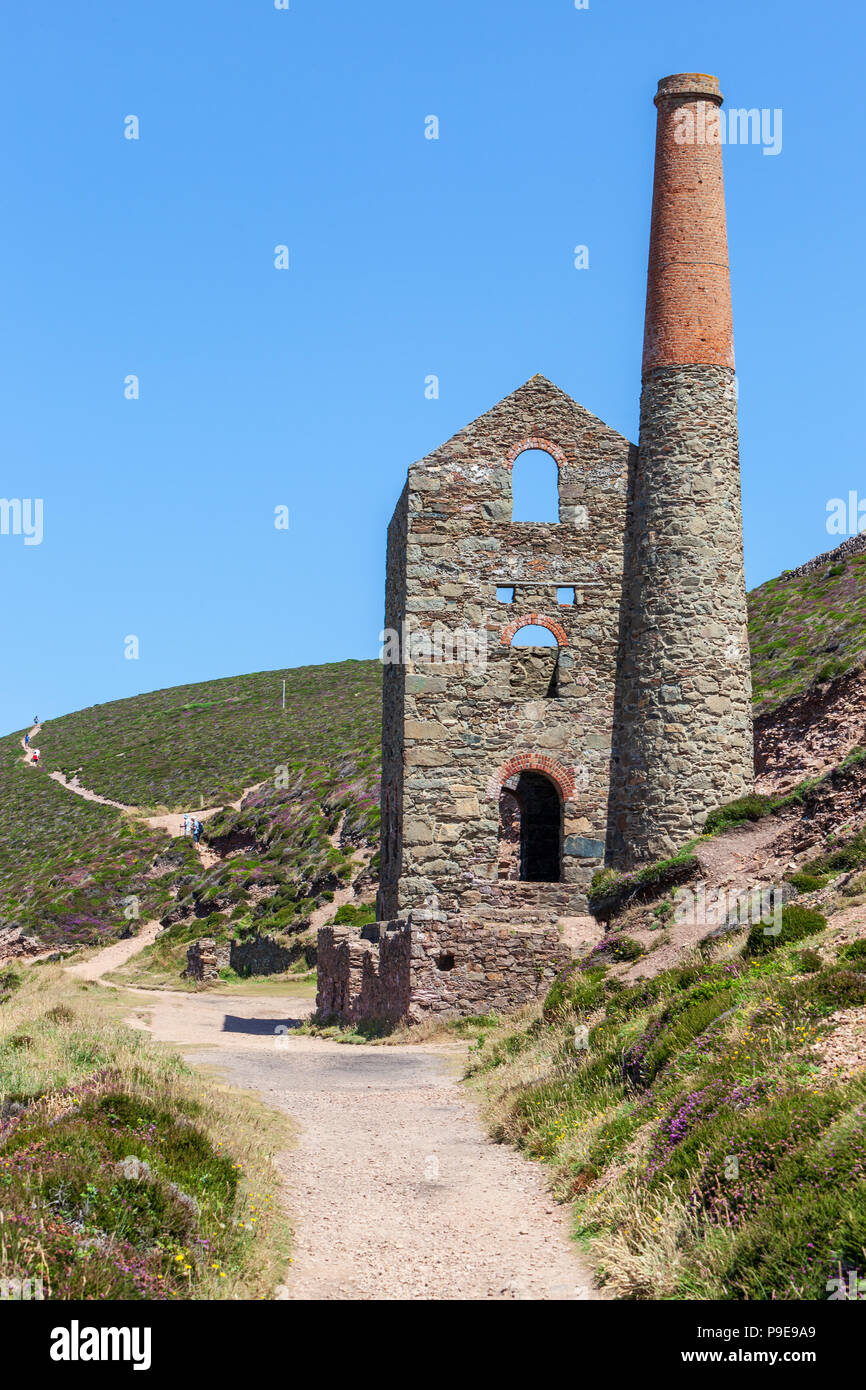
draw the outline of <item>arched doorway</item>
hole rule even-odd
[[[499,879],[533,882],[561,882],[561,803],[555,783],[543,773],[527,770],[510,780],[510,785],[503,787],[500,797],[499,860]]]

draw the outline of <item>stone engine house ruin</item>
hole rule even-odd
[[[754,776],[731,309],[720,142],[681,139],[685,130],[710,131],[722,99],[715,77],[684,73],[660,81],[638,448],[540,375],[533,378],[411,468],[388,531],[384,647],[382,834],[378,924],[361,929],[324,928],[319,937],[319,1010],[346,1020],[422,1018],[426,1013],[476,1013],[515,1006],[545,990],[569,956],[560,931],[586,919],[591,876],[603,865],[627,868],[666,855],[699,831],[709,811],[748,790]],[[528,450],[545,452],[558,478],[558,519],[534,523],[512,519],[512,472]],[[526,628],[546,630],[555,646],[519,645]]]

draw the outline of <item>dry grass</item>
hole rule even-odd
[[[30,1191],[45,1208],[43,1224],[62,1225],[66,1247],[74,1231],[83,1249],[97,1245],[105,1252],[88,1287],[102,1280],[102,1297],[160,1296],[127,1292],[112,1263],[121,1239],[102,1219],[99,1231],[87,1230],[63,1208],[63,1196],[45,1199],[45,1172],[16,1172],[31,1133],[37,1145],[61,1118],[73,1144],[99,1146],[104,1116],[93,1113],[101,1095],[124,1096],[147,1111],[171,1117],[146,1154],[156,1172],[163,1157],[158,1142],[174,1118],[194,1132],[194,1150],[203,1154],[203,1167],[228,1162],[239,1181],[236,1192],[215,1199],[206,1185],[196,1189],[198,1221],[189,1239],[165,1240],[162,1256],[152,1246],[135,1251],[142,1268],[142,1288],[150,1279],[170,1297],[205,1299],[259,1299],[272,1297],[285,1272],[291,1233],[280,1203],[280,1183],[273,1155],[292,1142],[289,1122],[244,1093],[203,1079],[175,1055],[119,1021],[126,1002],[112,990],[74,979],[51,965],[27,970],[20,990],[0,1008],[0,1113],[19,1115],[0,1138],[0,1177],[7,1184],[3,1206],[30,1206]],[[52,1285],[60,1288],[67,1276],[35,1231],[18,1249],[18,1259],[41,1259]],[[80,1177],[109,1190],[111,1164],[94,1161],[92,1173]],[[0,1275],[16,1276],[15,1251],[3,1248]],[[185,1168],[185,1192],[195,1178],[194,1164]],[[167,1166],[160,1176],[164,1188],[174,1177]],[[124,1250],[132,1249],[136,1240],[124,1231]]]

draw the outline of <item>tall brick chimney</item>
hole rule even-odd
[[[708,811],[746,792],[753,782],[751,695],[743,557],[735,375],[719,110],[723,100],[716,77],[688,72],[661,79],[656,96],[657,134],[644,344],[639,455],[631,500],[615,773],[620,788],[615,809],[613,847],[616,857],[633,864],[666,855],[700,831]]]
[[[703,364],[734,368],[733,335],[721,144],[719,140],[719,109],[723,101],[717,78],[702,74],[681,74],[661,79],[655,99],[658,114],[643,363],[643,375],[659,367]]]

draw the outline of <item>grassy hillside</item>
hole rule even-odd
[[[0,1204],[4,1217],[0,1247],[0,1279],[43,1278],[45,1299],[109,1299],[270,1298],[284,1271],[289,1233],[280,1212],[277,1176],[267,1151],[289,1140],[285,1122],[240,1094],[218,1090],[136,1031],[121,1026],[111,1015],[123,1011],[102,988],[72,981],[53,966],[35,966],[24,972],[6,971],[6,998],[0,1001]]]
[[[49,722],[40,734],[39,745],[45,766],[71,775],[77,771],[82,785],[114,800],[146,808],[165,807],[174,811],[235,801],[246,787],[275,775],[276,768],[286,766],[292,771],[314,767],[327,769],[346,756],[362,761],[378,755],[380,735],[381,664],[373,659],[240,676],[158,691],[82,710]],[[283,678],[286,682],[286,710],[281,709]]]
[[[76,798],[38,769],[24,766],[17,736],[0,740],[0,928],[18,926],[47,945],[72,945],[89,943],[115,935],[126,926],[124,899],[137,895],[143,920],[164,911],[169,901],[167,883],[150,877],[155,858],[168,842],[168,835],[131,822],[118,811]]]
[[[845,943],[820,913],[789,907],[779,939],[756,932],[629,987],[610,974],[616,955],[596,953],[553,989],[541,1014],[479,1032],[472,1073],[492,1098],[496,1131],[548,1165],[560,1195],[575,1199],[576,1235],[590,1251],[600,1277],[617,1298],[822,1300],[828,1296],[827,1280],[866,1266],[866,1072],[850,1034],[866,1003],[866,939]],[[827,1062],[813,1046],[831,1035],[837,1045]]]
[[[141,920],[196,915],[188,930],[173,927],[179,961],[186,940],[208,931],[218,936],[260,929],[301,930],[311,911],[357,871],[350,858],[354,848],[373,847],[377,832],[381,668],[379,662],[351,662],[233,678],[149,694],[71,714],[48,723],[39,736],[42,767],[25,767],[18,734],[0,741],[0,928],[17,926],[47,945],[84,945],[112,937],[129,927],[124,905],[134,894]],[[182,809],[237,801],[246,787],[262,782],[237,811],[229,807],[208,823],[204,837],[222,857],[207,871],[190,845],[121,812],[77,797],[47,776],[54,769],[78,775],[82,786],[141,809]],[[286,711],[281,709],[283,675],[286,680]]]
[[[866,551],[850,554],[804,575],[782,575],[753,590],[749,596],[749,625],[755,713],[767,711],[791,695],[805,691],[815,680],[826,680],[849,669],[866,655]]]

